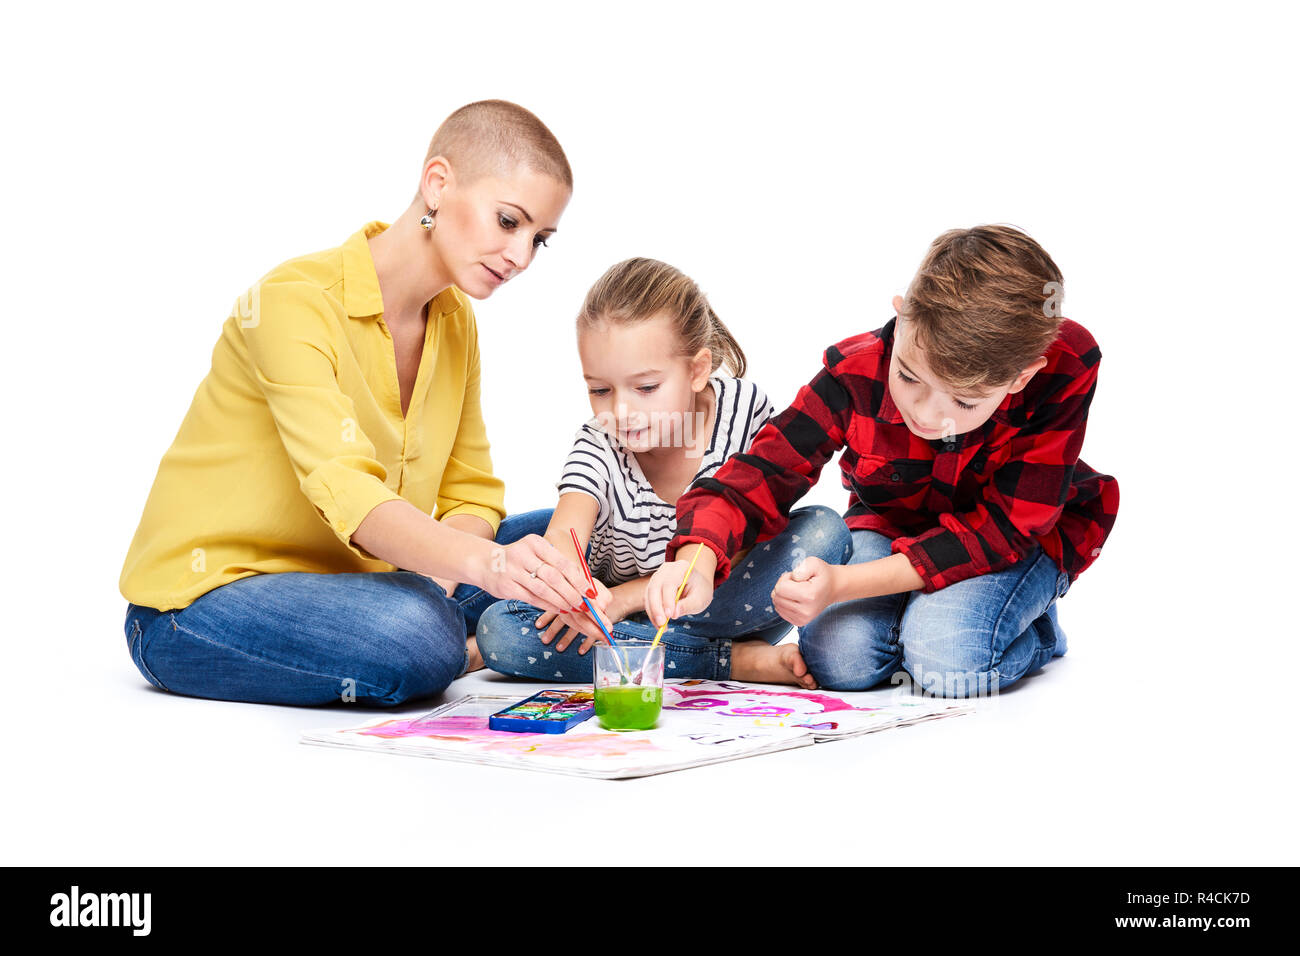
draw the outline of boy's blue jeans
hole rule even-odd
[[[1068,641],[1057,620],[1056,603],[1069,589],[1068,577],[1040,547],[1007,569],[967,579],[926,595],[919,590],[834,604],[800,630],[801,654],[821,688],[840,690],[864,690],[889,679],[902,667],[919,689],[947,697],[977,696],[994,692],[1043,667],[1053,656],[1065,655]],[[874,531],[854,530],[851,566],[890,556],[891,539]]]
[[[154,686],[181,694],[214,699],[312,706],[347,699],[386,707],[442,692],[467,666],[466,640],[484,609],[499,599],[477,587],[460,583],[450,599],[432,579],[411,571],[329,574],[292,572],[255,575],[226,584],[202,595],[185,609],[163,612],[129,603],[124,624],[129,652],[138,669]],[[495,540],[503,545],[546,530],[552,511],[542,510],[505,518]]]
[[[660,641],[665,647],[665,677],[677,678],[729,679],[732,640],[742,638],[777,643],[791,628],[773,609],[770,594],[782,574],[790,570],[806,556],[815,556],[831,564],[843,564],[850,554],[851,536],[841,516],[829,507],[813,506],[792,511],[785,531],[753,548],[718,588],[708,608],[702,613],[673,619]],[[494,604],[483,613],[477,632],[478,647],[488,667],[500,673],[542,681],[591,683],[593,676],[594,651],[578,653],[584,639],[574,638],[563,652],[540,642],[543,631],[534,625],[541,611],[527,602],[510,600]],[[657,630],[642,611],[614,624],[614,639],[651,640]]]

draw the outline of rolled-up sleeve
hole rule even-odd
[[[493,474],[489,443],[481,405],[481,372],[477,333],[471,312],[468,331],[468,364],[464,399],[454,442],[444,470],[438,493],[435,517],[441,520],[456,515],[473,515],[487,522],[495,535],[504,514],[504,482]]]
[[[376,459],[375,446],[359,427],[352,399],[339,388],[338,373],[341,344],[331,314],[333,307],[319,288],[308,283],[273,283],[258,289],[257,321],[241,328],[255,382],[262,392],[301,489],[339,540],[360,558],[377,559],[350,539],[366,515],[378,504],[402,497],[384,484],[387,469]]]

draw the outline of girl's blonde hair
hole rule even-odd
[[[712,372],[725,363],[735,377],[743,377],[746,370],[746,358],[738,343],[710,306],[704,294],[693,280],[671,265],[650,258],[632,258],[614,265],[589,290],[577,319],[579,333],[604,321],[627,325],[645,321],[661,313],[670,316],[683,354],[692,357],[703,347],[712,352]]]

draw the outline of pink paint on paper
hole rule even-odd
[[[435,737],[451,739],[477,739],[487,737],[512,737],[517,735],[508,733],[488,730],[488,716],[448,716],[430,719],[413,718],[387,721],[373,727],[357,731],[358,734],[388,738]]]
[[[810,691],[792,690],[768,690],[734,683],[696,680],[677,685],[666,685],[664,709],[711,712],[724,716],[751,717],[782,717],[830,713],[838,711],[871,711],[879,708],[856,707],[837,697]]]
[[[739,716],[770,717],[785,717],[794,714],[794,709],[787,707],[759,704],[749,706],[732,708],[729,712]]]
[[[587,758],[620,757],[662,751],[661,747],[644,738],[623,734],[578,734],[570,735],[526,734],[489,730],[487,716],[450,716],[430,719],[417,718],[393,720],[355,732],[359,734],[391,739],[418,738],[466,743],[476,752]]]

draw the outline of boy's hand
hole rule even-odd
[[[645,612],[656,629],[670,618],[700,613],[708,607],[713,597],[713,578],[716,567],[716,556],[706,548],[695,568],[692,572],[680,599],[676,600],[678,590],[690,566],[690,561],[678,560],[666,563],[655,572],[646,586],[645,597]]]
[[[773,606],[781,617],[796,626],[805,626],[835,601],[835,568],[819,558],[807,556],[793,570],[782,575],[772,593]]]

